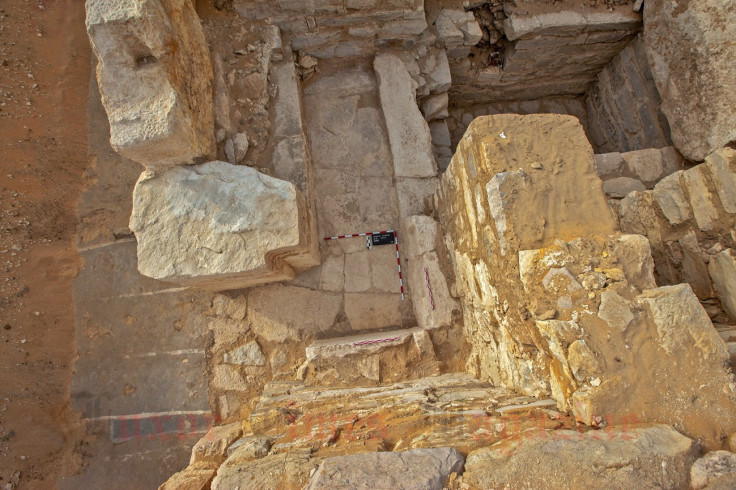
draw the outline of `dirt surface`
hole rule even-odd
[[[77,0],[8,0],[0,3],[0,152],[3,156],[0,178],[0,381],[0,488],[53,488],[60,476],[77,467],[71,452],[75,444],[75,418],[69,409],[69,383],[75,347],[72,282],[80,266],[76,248],[76,205],[84,184],[83,174],[87,165],[87,119],[86,106],[90,69],[90,51],[84,27],[84,2]]]

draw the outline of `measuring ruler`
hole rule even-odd
[[[401,296],[402,301],[405,299],[404,294],[403,280],[399,253],[398,238],[397,232],[394,230],[384,230],[382,231],[368,232],[344,235],[330,236],[324,238],[325,241],[359,237],[368,237],[368,248],[374,245],[383,245],[394,244],[395,246],[396,255]]]

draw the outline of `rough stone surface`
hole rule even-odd
[[[736,79],[736,67],[731,61],[736,55],[736,25],[730,21],[736,14],[736,7],[733,3],[714,0],[683,4],[674,2],[646,2],[644,9],[644,38],[655,81],[662,100],[662,110],[670,123],[674,144],[687,159],[700,162],[711,152],[722,147],[736,139],[736,94],[730,82]]]
[[[683,172],[679,171],[672,174],[664,178],[654,187],[653,196],[665,216],[672,225],[677,225],[692,218],[692,212],[688,201],[684,193],[681,181]]]
[[[581,434],[574,431],[533,431],[506,442],[472,452],[468,455],[465,466],[464,481],[477,488],[503,488],[509,482],[524,488],[597,488],[604,487],[627,488],[649,487],[656,488],[688,488],[688,469],[697,456],[698,449],[696,443],[668,426],[656,425],[651,427],[637,428],[616,427]]]
[[[528,332],[536,327],[512,312],[536,310],[538,306],[526,300],[534,295],[524,291],[523,261],[509,260],[523,250],[551,246],[559,236],[575,236],[584,228],[592,234],[608,235],[615,227],[594,168],[593,152],[576,117],[556,115],[499,115],[474,119],[461,142],[450,166],[443,175],[438,196],[440,219],[457,278],[457,286],[463,308],[466,334],[472,347],[468,369],[485,379],[532,394],[550,394],[544,357],[522,353],[521,343],[533,343]],[[579,285],[576,291],[567,293],[563,303],[569,307],[586,293]],[[549,288],[558,287],[553,280]]]
[[[210,488],[210,484],[216,473],[217,469],[206,463],[200,463],[196,464],[191,464],[185,470],[178,472],[173,475],[164,483],[159,488],[159,490],[206,490]]]
[[[731,249],[725,249],[711,258],[708,267],[708,271],[713,282],[713,285],[727,313],[732,319],[736,319],[736,252]]]
[[[360,454],[327,458],[321,464],[307,486],[307,490],[348,488],[371,490],[381,488],[416,488],[441,490],[451,473],[461,471],[465,460],[454,448],[438,448],[436,449],[417,449],[400,452],[385,452]]]
[[[200,163],[214,156],[215,144],[212,92],[213,72],[204,32],[191,2],[168,0],[118,2],[90,1],[86,2],[87,14],[87,28],[98,62],[97,75],[103,102],[110,122],[111,142],[113,148],[122,155],[149,168],[161,168],[183,164]]]
[[[138,241],[138,267],[142,274],[164,281],[219,290],[233,289],[293,278],[297,272],[316,265],[319,261],[316,249],[316,237],[312,237],[308,213],[301,193],[290,183],[266,176],[251,168],[219,162],[211,162],[203,165],[174,168],[159,176],[145,171],[136,185],[130,226]]]
[[[603,188],[606,194],[615,198],[622,198],[634,191],[644,191],[646,188],[642,182],[636,179],[629,177],[618,177],[605,181],[603,184]]]
[[[374,61],[374,68],[378,79],[379,91],[394,163],[394,170],[397,177],[430,177],[436,175],[436,166],[432,152],[432,144],[429,128],[417,106],[410,76],[400,59],[390,54],[377,55]]]
[[[199,462],[208,462],[221,463],[226,459],[228,447],[237,439],[242,435],[242,427],[240,422],[212,427],[203,438],[198,441],[192,449],[192,453],[189,465]]]
[[[699,490],[705,488],[712,488],[709,486],[724,477],[731,477],[736,476],[736,454],[731,452],[722,450],[710,452],[696,461],[692,466],[690,472],[690,484],[692,489]]]
[[[266,359],[260,347],[257,342],[252,341],[247,344],[225,354],[224,359],[224,363],[252,366],[262,366],[266,364]]]
[[[307,483],[311,470],[317,466],[319,462],[311,459],[311,453],[309,449],[305,449],[278,454],[268,455],[259,459],[254,459],[250,456],[243,458],[239,457],[237,452],[233,453],[219,468],[211,486],[212,490],[230,490],[236,488],[301,488]]]

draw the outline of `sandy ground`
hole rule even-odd
[[[75,417],[69,410],[69,382],[75,349],[74,318],[71,286],[81,264],[76,251],[76,206],[84,185],[84,172],[87,165],[87,122],[86,103],[90,70],[90,51],[84,27],[84,2],[80,0],[3,0],[0,4],[0,152],[3,156],[0,176],[0,488],[53,488],[60,476],[74,469]]]

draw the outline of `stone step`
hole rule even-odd
[[[391,331],[363,333],[344,337],[319,340],[306,347],[306,361],[299,370],[298,377],[304,381],[306,385],[333,386],[363,386],[390,383],[439,374],[440,368],[429,333],[421,328],[414,328]]]
[[[320,445],[339,431],[346,441],[379,437],[396,450],[441,446],[451,444],[463,453],[471,446],[489,444],[505,437],[509,431],[516,432],[535,423],[543,425],[564,416],[556,412],[556,402],[517,394],[478,380],[466,373],[451,373],[392,384],[388,386],[337,388],[326,389],[294,381],[280,381],[267,384],[248,421],[254,435],[271,437],[275,451],[289,448],[312,447],[316,442]]]

